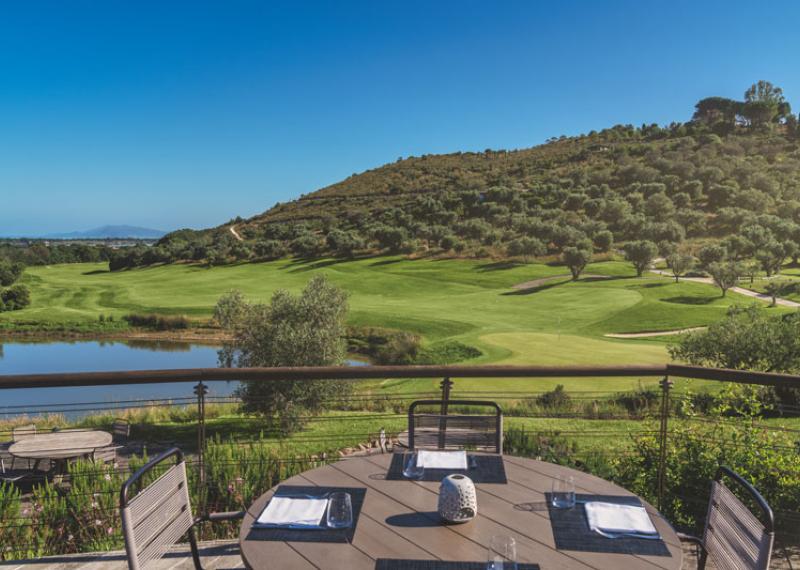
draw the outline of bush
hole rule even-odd
[[[482,356],[482,352],[476,348],[457,341],[445,341],[421,348],[417,351],[417,355],[414,364],[427,365],[439,364],[440,365],[456,363]]]
[[[27,287],[21,284],[17,284],[0,292],[0,305],[4,311],[20,310],[28,306],[31,302],[30,293]]]
[[[323,276],[313,277],[299,296],[295,296],[284,290],[276,291],[268,305],[248,304],[230,328],[234,338],[219,351],[220,366],[253,367],[309,366],[326,366],[342,364],[345,354],[345,322],[348,309],[346,293],[333,285]],[[351,384],[345,381],[329,381],[325,380],[299,381],[284,380],[272,382],[243,382],[236,393],[243,399],[243,411],[257,414],[265,420],[266,426],[288,434],[300,428],[306,415],[321,412],[329,399],[342,397],[350,391]]]
[[[122,318],[132,326],[160,331],[188,329],[190,325],[189,319],[184,316],[170,316],[155,314],[128,314]]]
[[[559,384],[553,390],[542,394],[535,399],[536,403],[543,407],[564,409],[569,407],[571,403],[571,397],[564,391],[564,386]]]
[[[796,532],[794,514],[800,510],[800,457],[796,451],[796,443],[790,434],[781,430],[765,430],[756,423],[759,404],[752,395],[747,396],[748,388],[732,389],[725,401],[747,402],[746,406],[736,411],[726,404],[715,409],[711,417],[704,417],[702,422],[683,421],[672,424],[667,442],[665,493],[661,513],[676,526],[699,532],[703,524],[711,482],[719,465],[726,465],[752,483],[776,510],[776,523],[780,532]],[[634,438],[634,453],[621,456],[616,460],[617,482],[651,502],[655,502],[658,479],[659,441],[656,435],[642,435]],[[735,414],[735,419],[725,418]],[[654,424],[652,432],[658,431]]]
[[[388,337],[384,343],[379,347],[374,356],[376,362],[383,365],[394,364],[412,364],[416,362],[420,344],[419,336],[405,332],[396,332]]]

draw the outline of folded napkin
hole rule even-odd
[[[321,526],[323,516],[328,504],[328,498],[296,497],[273,497],[256,521],[254,526],[271,527],[289,527],[293,528],[302,527],[314,528]]]
[[[629,534],[657,535],[658,533],[644,507],[602,502],[586,502],[585,509],[590,529],[602,533]]]
[[[468,469],[467,460],[467,456],[465,451],[434,451],[420,450],[417,456],[417,466],[429,469],[449,469],[464,470]]]

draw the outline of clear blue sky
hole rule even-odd
[[[712,94],[739,98],[749,84],[761,78],[777,83],[800,111],[800,2],[680,1],[600,1],[504,2],[470,1],[285,3],[274,8],[262,1],[31,1],[3,3],[0,25],[0,234],[32,234],[124,223],[167,229],[216,225],[236,215],[249,216],[294,197],[403,156],[492,148],[517,148],[535,145],[551,136],[575,134],[620,123],[667,122],[689,119],[695,100]]]

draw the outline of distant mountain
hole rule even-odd
[[[88,230],[63,233],[51,234],[43,237],[51,239],[105,239],[122,238],[145,239],[158,239],[165,235],[166,232],[154,229],[125,225],[107,225]]]

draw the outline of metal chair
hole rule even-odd
[[[111,463],[115,462],[117,458],[117,451],[122,448],[126,447],[130,433],[130,423],[124,419],[119,418],[114,420],[112,427],[113,445],[95,449],[90,457],[94,462]]]
[[[702,538],[682,534],[678,535],[681,540],[693,543],[699,547],[698,569],[703,570],[709,557],[717,569],[740,569],[765,570],[769,568],[774,536],[774,516],[772,510],[757,490],[747,481],[727,467],[721,466],[718,470],[712,485],[704,532]],[[759,509],[761,517],[757,517],[723,482],[723,475],[738,485]]]
[[[483,451],[491,451],[502,455],[503,441],[503,417],[501,408],[496,402],[490,401],[456,400],[418,400],[410,405],[408,413],[408,448],[413,449],[425,448],[442,449],[463,449],[467,448]],[[494,414],[448,414],[448,406],[490,407],[494,410]],[[420,406],[438,406],[439,412],[416,412]]]
[[[211,513],[195,519],[191,509],[184,455],[178,448],[172,448],[152,460],[138,470],[123,484],[120,494],[120,504],[122,527],[130,570],[139,570],[149,562],[162,558],[165,553],[184,536],[188,536],[195,568],[202,569],[194,527],[197,523],[233,520],[242,518],[245,512]],[[171,458],[175,460],[174,464],[165,470],[153,481],[133,494],[135,488],[139,488],[144,477],[150,474],[157,467]]]
[[[96,448],[91,455],[91,460],[97,463],[112,463],[116,461],[117,457],[117,450],[123,446],[106,446],[108,447]]]
[[[35,424],[29,424],[12,428],[12,440],[11,444],[16,443],[24,439],[32,438],[36,436],[37,430]],[[16,462],[16,458],[12,456],[11,459],[11,469],[13,470]],[[31,461],[27,460],[28,469],[31,469]]]
[[[113,421],[112,430],[114,444],[123,445],[127,443],[130,435],[131,426],[127,419],[118,418]]]

